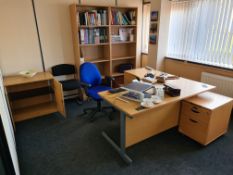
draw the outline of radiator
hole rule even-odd
[[[215,92],[226,96],[233,97],[233,78],[222,76],[210,73],[204,72],[202,72],[201,79],[202,82],[212,85],[216,86],[216,89],[212,90]]]

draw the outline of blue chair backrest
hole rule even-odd
[[[93,86],[97,86],[100,85],[102,80],[101,75],[98,69],[95,64],[93,64],[89,62],[87,62],[83,63],[80,67],[80,78],[81,82],[83,82],[89,84]]]

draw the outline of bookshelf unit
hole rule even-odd
[[[73,39],[73,43],[75,59],[75,63],[78,70],[81,64],[80,58],[84,58],[84,62],[90,62],[94,63],[98,67],[100,71],[102,76],[106,76],[106,75],[115,77],[118,84],[123,84],[123,73],[118,71],[119,65],[124,64],[132,64],[134,69],[136,65],[137,36],[137,8],[131,7],[99,6],[83,5],[71,4],[70,7],[71,24],[72,28]]]

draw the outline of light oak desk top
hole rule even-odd
[[[47,72],[38,72],[35,76],[28,78],[24,77],[20,75],[16,75],[3,77],[4,82],[4,86],[12,86],[25,84],[30,83],[38,82],[42,81],[51,80],[53,79],[53,75],[52,77],[51,73]]]
[[[200,94],[196,95],[200,98],[192,97],[188,98],[189,103],[191,103],[195,105],[200,105],[200,103],[202,107],[210,110],[213,110],[219,107],[220,105],[221,107],[223,103],[228,103],[232,101],[233,101],[233,99],[230,97],[229,97],[219,94],[214,93],[214,96],[212,92],[208,92]]]
[[[154,106],[153,108],[141,110],[140,111],[136,110],[137,106],[138,108],[140,104],[141,103],[128,100],[126,100],[130,102],[128,103],[124,102],[115,98],[120,96],[125,92],[114,94],[112,94],[107,91],[99,93],[99,94],[103,99],[107,101],[116,108],[130,116],[134,116],[140,113],[144,112],[148,112],[154,108],[157,108],[174,102],[183,100],[183,99],[191,97],[206,91],[208,91],[215,88],[215,86],[205,84],[205,83],[195,81],[183,78],[179,78],[174,80],[166,80],[166,84],[168,84],[181,89],[181,93],[180,96],[174,97],[173,97],[166,95],[164,101]],[[126,72],[129,73],[140,78],[144,77],[145,73],[146,74],[147,70],[143,68],[139,68],[141,69],[137,69],[128,71]],[[157,74],[161,73],[158,71],[156,71],[156,75]]]
[[[166,80],[166,84],[169,84],[182,90],[180,96],[174,97],[169,96],[165,94],[165,99],[160,103],[149,109],[136,110],[140,105],[140,103],[128,100],[128,102],[120,101],[117,97],[121,96],[124,92],[112,94],[107,91],[99,93],[101,97],[121,112],[120,119],[120,145],[116,144],[107,133],[103,132],[103,135],[109,143],[113,146],[123,159],[127,163],[132,163],[132,159],[127,155],[125,149],[131,146],[155,135],[165,131],[178,125],[180,109],[180,104],[181,100],[194,96],[203,92],[208,91],[216,87],[199,82],[183,78],[179,78],[174,80]],[[143,68],[126,71],[124,74],[124,82],[129,83],[136,77],[142,79],[147,72],[149,71]],[[159,70],[154,72],[156,76],[160,74]]]

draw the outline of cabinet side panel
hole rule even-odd
[[[51,81],[53,82],[54,93],[57,107],[57,109],[65,118],[66,116],[66,115],[64,103],[64,99],[62,87],[61,83],[60,83],[56,80]]]
[[[207,139],[207,143],[208,143],[212,141],[218,137],[226,133],[228,128],[230,118],[231,114],[232,106],[232,102],[228,103],[223,105],[225,106],[222,106],[212,111],[211,119],[210,122],[209,127],[209,131]]]

